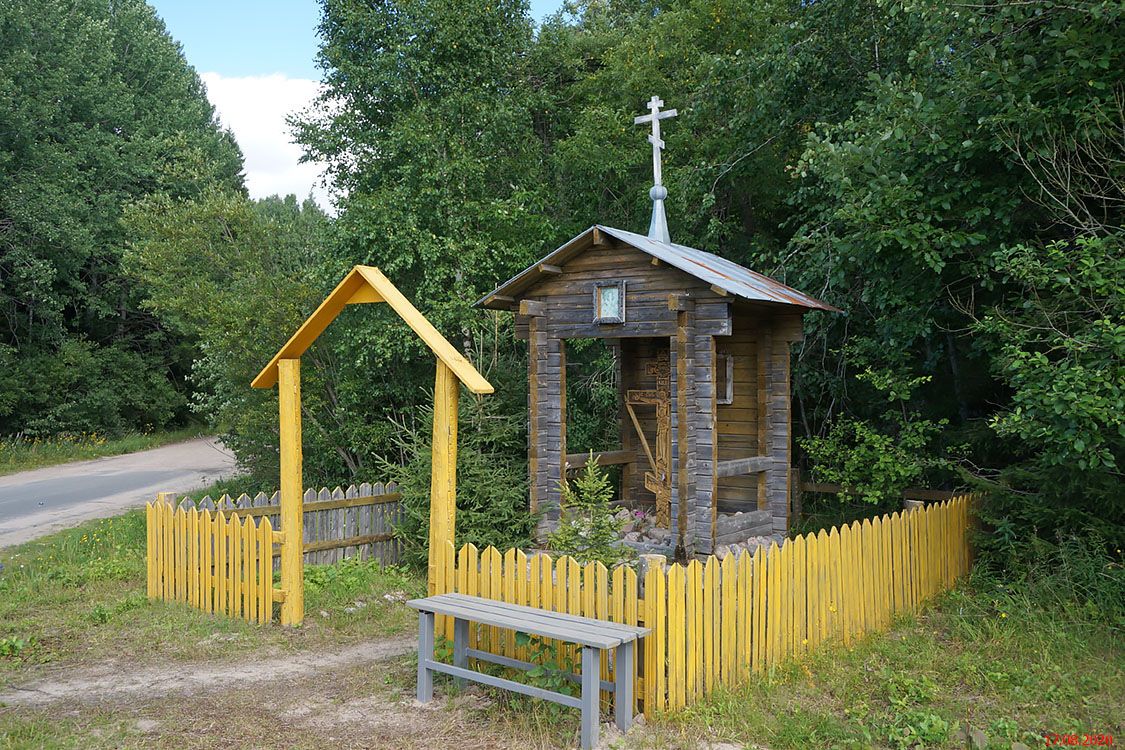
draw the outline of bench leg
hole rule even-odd
[[[454,619],[454,642],[453,665],[457,667],[466,668],[467,664],[468,634],[468,621],[463,619]],[[458,688],[462,688],[466,685],[466,680],[462,678],[454,678],[454,683]]]
[[[419,611],[418,671],[417,680],[417,700],[421,703],[429,703],[433,697],[433,671],[426,666],[434,658],[434,635],[435,617],[433,612]]]
[[[585,646],[582,650],[581,681],[582,688],[581,703],[581,747],[585,750],[589,750],[597,744],[599,735],[600,659],[600,650],[594,647]]]
[[[623,733],[629,730],[633,722],[634,702],[633,690],[634,686],[634,657],[636,642],[630,641],[621,644],[617,647],[615,661],[615,691],[614,695],[615,711],[615,722],[618,729]]]

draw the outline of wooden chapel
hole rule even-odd
[[[586,454],[567,454],[566,339],[602,338],[617,351],[621,448],[598,453],[599,464],[622,466],[620,499],[630,506],[654,504],[657,524],[669,529],[678,557],[708,554],[720,545],[755,535],[779,534],[787,531],[791,475],[790,346],[802,338],[802,315],[811,310],[837,311],[834,307],[714,254],[670,242],[664,208],[667,192],[661,183],[660,121],[677,113],[653,96],[649,113],[634,121],[651,124],[655,185],[650,192],[654,212],[647,235],[595,224],[477,301],[477,307],[515,312],[518,335],[529,344],[529,460],[531,509],[540,513],[539,536],[544,536],[558,521],[561,490],[567,469],[583,464]]]

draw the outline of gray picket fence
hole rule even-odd
[[[306,490],[304,497],[304,557],[306,564],[332,564],[347,558],[374,559],[384,564],[398,563],[402,545],[392,532],[402,517],[401,497],[394,482],[388,483],[364,483],[346,488]],[[215,500],[207,495],[196,504],[187,498],[180,500],[181,505],[249,517],[269,516],[276,530],[280,511],[280,492],[270,495],[259,493],[252,497],[244,493],[235,499],[226,494]]]

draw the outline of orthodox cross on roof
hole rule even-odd
[[[634,124],[652,123],[652,131],[647,140],[652,144],[653,154],[654,185],[650,192],[650,197],[653,202],[653,212],[648,234],[649,238],[670,244],[670,239],[663,201],[667,196],[667,191],[662,184],[662,171],[661,152],[666,144],[661,137],[660,120],[677,116],[677,111],[672,109],[664,111],[659,110],[665,104],[659,97],[653,96],[647,105],[651,114],[634,117]]]

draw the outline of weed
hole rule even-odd
[[[0,638],[0,658],[17,658],[27,649],[32,645],[34,641],[14,636]]]

